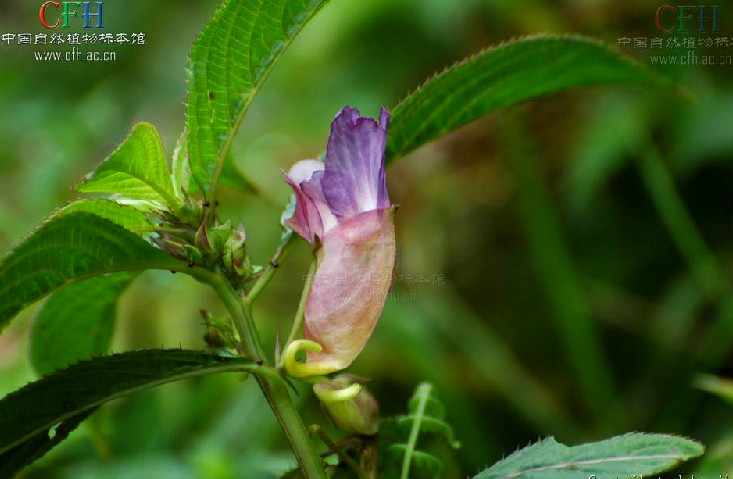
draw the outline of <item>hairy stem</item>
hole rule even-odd
[[[310,479],[325,479],[326,477],[322,462],[311,440],[300,416],[291,398],[284,381],[280,376],[255,374],[260,387],[291,445],[305,478]],[[267,362],[249,307],[245,305],[240,296],[224,278],[217,275],[215,279],[207,276],[207,281],[214,289],[225,305],[231,316],[239,333],[242,350],[245,355],[263,363]]]
[[[218,275],[216,280],[210,280],[209,283],[215,291],[224,304],[231,316],[240,338],[241,347],[244,355],[256,360],[267,362],[265,354],[259,339],[255,323],[248,309],[244,307],[241,297],[233,288],[225,278]]]

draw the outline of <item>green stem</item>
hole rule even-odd
[[[296,237],[292,232],[284,238],[275,254],[259,277],[250,289],[246,296],[245,303],[249,308],[262,291],[267,285],[278,270],[280,264],[279,262],[286,257],[289,251],[296,242]]]
[[[405,451],[404,460],[403,460],[400,479],[408,479],[413,452],[416,446],[424,414],[427,401],[431,393],[432,387],[429,383],[423,383],[418,388],[416,395],[418,399],[417,406],[415,411],[411,429]]]
[[[317,266],[317,261],[312,261],[308,271],[296,314],[293,321],[292,327],[285,344],[287,345],[294,340],[298,334],[303,324],[305,313],[305,311],[308,295],[311,289]]]
[[[231,316],[239,335],[244,355],[252,358],[256,360],[266,361],[266,356],[260,342],[254,321],[250,311],[244,305],[241,297],[234,289],[224,277],[218,275],[216,279],[208,281],[224,304]]]
[[[290,443],[305,478],[310,479],[325,479],[326,475],[320,458],[311,440],[300,416],[291,398],[284,381],[280,376],[256,374],[257,381],[287,438]],[[230,313],[239,333],[243,353],[258,361],[266,362],[263,348],[259,340],[254,322],[248,307],[244,303],[241,297],[223,277],[216,275],[216,280],[209,275],[206,282],[212,286]]]

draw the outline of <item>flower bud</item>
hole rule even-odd
[[[229,219],[225,223],[209,228],[207,236],[213,251],[217,253],[223,252],[226,244],[232,232],[232,225]]]
[[[313,387],[314,392],[319,399],[325,412],[337,427],[352,433],[366,435],[375,435],[378,430],[379,409],[376,398],[352,376],[343,375],[331,380],[316,383]]]

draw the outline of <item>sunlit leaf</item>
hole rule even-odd
[[[189,90],[187,110],[188,147],[189,161],[195,181],[208,195],[220,159],[230,162],[227,158],[232,140],[249,105],[274,64],[300,30],[328,0],[227,0],[220,8],[195,43],[189,60]],[[226,166],[221,165],[231,171],[233,164]]]
[[[127,230],[139,234],[152,232],[156,229],[148,220],[145,213],[131,206],[120,204],[116,202],[108,200],[83,200],[70,203],[56,212],[56,216],[79,212],[83,212],[90,213],[113,222],[123,227]]]
[[[166,205],[172,208],[180,206],[180,199],[175,195],[166,157],[159,134],[154,126],[148,123],[137,123],[121,145],[81,182],[74,188],[80,192],[102,194],[106,197],[122,201],[149,203],[156,205]]]

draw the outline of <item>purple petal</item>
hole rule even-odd
[[[380,125],[384,132],[385,139],[382,148],[382,156],[379,169],[378,188],[378,195],[377,208],[385,208],[391,206],[391,202],[389,196],[386,183],[385,162],[385,154],[387,130],[391,116],[390,115],[386,108],[382,107],[380,114]]]
[[[311,177],[307,180],[300,183],[300,187],[304,194],[308,196],[317,210],[321,221],[322,231],[318,236],[322,237],[325,233],[336,225],[338,221],[331,211],[323,192],[322,185],[322,181],[324,174],[323,169],[314,171]]]
[[[328,143],[325,171],[322,181],[322,190],[332,212],[340,218],[350,217],[362,212],[390,206],[384,169],[384,162],[387,128],[390,116],[386,109],[382,108],[379,124],[371,118],[361,117],[358,110],[350,107],[346,107],[334,118]]]
[[[310,184],[310,180],[316,173],[323,174],[324,165],[320,162],[313,160],[302,160],[293,165],[288,173],[283,172],[287,182],[292,188],[296,197],[296,206],[293,215],[286,223],[298,234],[312,244],[315,240],[315,236],[323,236],[324,232],[324,227],[319,210],[318,206],[312,197],[309,196],[302,186]],[[311,191],[312,188],[305,188]]]

